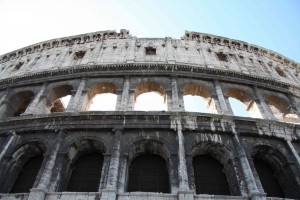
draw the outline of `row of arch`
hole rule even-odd
[[[173,95],[164,87],[160,83],[153,81],[147,81],[137,85],[133,92],[129,89],[128,94],[122,94],[115,84],[110,82],[105,82],[95,83],[91,85],[86,89],[80,88],[83,90],[81,94],[75,98],[79,89],[75,90],[77,87],[67,83],[46,88],[43,94],[38,97],[35,91],[20,91],[13,94],[9,94],[5,101],[1,103],[2,116],[18,116],[23,113],[32,114],[37,114],[68,111],[68,108],[75,107],[78,111],[101,110],[138,110],[151,111],[174,110],[174,99]],[[283,119],[290,118],[299,119],[299,114],[295,106],[290,98],[282,94],[265,91],[262,98],[257,97],[257,94],[250,88],[231,85],[221,94],[215,90],[214,86],[207,86],[203,84],[191,83],[187,83],[179,89],[177,110],[183,110],[191,112],[198,112],[222,114],[222,107],[227,106],[231,113],[238,116],[261,118],[269,118],[266,113],[267,111],[275,119]],[[35,98],[40,98],[35,103],[39,105],[32,105],[35,111],[25,111]],[[225,101],[225,104],[220,105],[220,94]],[[132,102],[133,106],[127,106]],[[265,101],[264,105],[261,101]]]
[[[61,168],[53,176],[60,177],[58,181],[53,179],[50,188],[55,191],[96,192],[100,191],[105,188],[104,182],[109,161],[104,158],[107,151],[105,146],[102,142],[92,139],[80,139],[70,146],[65,153],[56,159],[56,168]],[[194,189],[197,194],[234,195],[241,195],[240,176],[237,171],[238,165],[234,158],[234,152],[230,151],[225,145],[219,143],[203,142],[198,144],[193,148],[189,181],[190,187]],[[174,176],[172,168],[173,162],[165,145],[162,141],[152,139],[150,140],[139,140],[133,143],[128,153],[128,160],[126,184],[125,192],[130,192],[139,191],[148,192],[171,193]],[[251,162],[254,166],[252,170],[259,180],[258,183],[261,183],[263,190],[269,197],[296,198],[300,196],[300,186],[296,179],[298,177],[292,170],[286,158],[279,150],[269,145],[260,144],[253,147],[251,154]],[[28,193],[30,188],[36,187],[46,162],[47,156],[44,156],[47,151],[46,146],[40,142],[36,141],[20,145],[16,150],[12,151],[12,155],[7,157],[7,165],[2,171],[2,176],[0,180],[1,187],[0,192],[5,193]],[[187,159],[187,165],[189,165],[189,159]]]

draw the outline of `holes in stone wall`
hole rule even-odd
[[[239,57],[241,62],[244,63],[245,61],[244,62],[244,57],[240,55]]]
[[[228,62],[228,59],[226,55],[221,52],[220,53],[216,53],[217,57],[219,60],[220,61]]]
[[[18,70],[23,66],[24,62],[19,62],[15,65],[15,69]]]
[[[281,67],[276,67],[275,70],[277,73],[279,75],[283,77],[286,77],[285,73],[279,68]]]
[[[156,55],[156,48],[152,47],[145,47],[145,51],[146,55]]]
[[[86,51],[78,51],[76,52],[75,52],[74,56],[74,60],[76,60],[83,59],[84,55],[85,57]]]

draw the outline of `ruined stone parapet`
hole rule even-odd
[[[79,66],[87,65],[91,67],[96,65],[119,65],[131,63],[137,64],[152,63],[169,66],[173,64],[187,67],[198,68],[205,70],[227,71],[237,74],[254,77],[259,79],[276,81],[299,87],[300,83],[299,78],[300,68],[299,64],[273,51],[249,44],[245,42],[208,34],[192,32],[186,32],[184,36],[180,39],[174,39],[169,37],[163,38],[139,38],[129,35],[129,30],[121,30],[120,33],[113,31],[104,31],[74,36],[55,39],[39,43],[5,54],[0,57],[0,73],[1,79],[14,78],[48,71],[69,70],[75,66]],[[150,52],[152,47],[154,54],[148,55],[147,48]]]

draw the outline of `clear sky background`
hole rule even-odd
[[[0,0],[0,55],[39,42],[55,38],[104,30],[113,30],[128,29],[132,35],[140,37],[158,37],[163,38],[167,36],[178,38],[184,35],[185,30],[214,34],[244,41],[274,50],[300,63],[300,0],[187,0],[183,1],[175,0],[81,0]]]

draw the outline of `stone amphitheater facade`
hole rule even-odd
[[[254,199],[278,199],[285,198],[296,199],[300,197],[300,65],[293,61],[275,52],[245,42],[208,34],[187,31],[181,39],[165,38],[138,38],[130,35],[128,30],[118,31],[103,31],[45,41],[0,56],[0,200],[8,200],[56,200],[60,199],[145,200]],[[146,92],[155,92],[163,97],[167,105],[167,111],[134,111],[136,97]],[[117,97],[115,111],[88,111],[94,96],[103,93],[114,93]],[[202,96],[212,113],[191,112],[185,111],[184,95]],[[253,117],[235,116],[229,101],[230,97],[242,102]],[[67,95],[71,95],[70,101],[65,108],[59,99]]]

